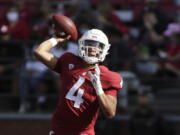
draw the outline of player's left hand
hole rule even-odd
[[[98,91],[101,89],[102,91],[102,87],[100,79],[100,70],[98,66],[99,65],[96,65],[95,70],[95,74],[93,74],[90,70],[88,73],[91,79],[93,86],[97,92]]]

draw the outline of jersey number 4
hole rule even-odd
[[[74,107],[76,108],[80,108],[80,104],[83,103],[84,99],[82,97],[84,93],[84,90],[79,88],[81,87],[80,86],[85,82],[85,78],[81,77],[78,79],[78,80],[72,87],[68,92],[69,93],[67,93],[65,98],[70,100],[74,101]],[[77,90],[77,94],[75,94],[76,92]]]

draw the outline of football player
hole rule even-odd
[[[59,103],[53,116],[52,120],[52,124],[51,128],[50,135],[95,135],[94,126],[100,110],[109,118],[111,118],[116,115],[117,97],[118,92],[122,87],[123,82],[121,76],[117,73],[110,71],[107,67],[99,65],[99,63],[104,61],[105,58],[108,53],[110,46],[107,36],[100,30],[96,29],[91,29],[83,34],[79,41],[79,54],[78,56],[71,53],[65,53],[59,58],[49,52],[53,47],[60,43],[64,42],[70,38],[70,35],[65,38],[52,38],[43,42],[36,48],[34,52],[37,58],[51,69],[59,73],[61,78],[60,81],[61,85],[59,93]]]

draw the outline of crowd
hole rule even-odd
[[[4,2],[2,6],[7,7],[1,12],[0,23],[0,43],[1,47],[0,54],[0,80],[2,85],[0,87],[0,93],[19,94],[21,103],[19,112],[25,112],[26,108],[28,105],[27,101],[28,93],[32,93],[37,95],[37,105],[45,103],[46,99],[46,94],[51,91],[56,92],[58,86],[57,82],[57,75],[47,69],[44,65],[34,58],[33,54],[33,50],[39,42],[53,36],[55,33],[51,19],[52,13],[63,14],[73,19],[78,29],[79,36],[80,35],[87,30],[95,27],[103,30],[109,37],[111,45],[110,53],[107,58],[104,64],[108,65],[109,68],[122,74],[126,81],[126,83],[130,83],[132,88],[125,87],[120,96],[127,97],[127,89],[131,89],[141,93],[144,89],[139,78],[149,76],[180,77],[180,40],[180,22],[179,18],[180,14],[174,7],[178,7],[178,0],[174,1],[169,1],[173,10],[172,11],[164,10],[163,5],[159,6],[159,5],[162,0],[145,0],[144,2],[136,0],[129,0],[128,2],[116,3],[104,1],[99,4],[100,0],[87,0],[55,1],[43,0],[38,2],[32,1],[20,0],[18,1],[13,1],[13,4],[8,4]],[[76,40],[60,46],[61,50],[59,50],[59,46],[53,50],[58,56],[62,55],[64,52],[69,51],[77,52],[77,44]],[[127,106],[127,99],[120,98],[122,99],[123,106]],[[132,2],[136,3],[140,2],[141,7],[138,7]],[[141,86],[142,90],[138,88]]]

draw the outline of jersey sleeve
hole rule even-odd
[[[63,55],[59,57],[57,62],[53,70],[54,71],[58,73],[61,73],[63,64],[65,64],[65,61],[66,63],[70,56],[70,53],[64,53]]]
[[[110,95],[116,97],[117,97],[117,93],[119,92],[115,89],[110,89],[108,90],[107,91],[106,89],[105,94]]]
[[[106,94],[111,95],[116,97],[118,93],[122,88],[123,82],[122,78],[119,74],[114,72],[109,72],[111,73],[107,73],[109,74],[105,76],[107,77],[103,80],[102,81],[103,90],[104,90]]]

